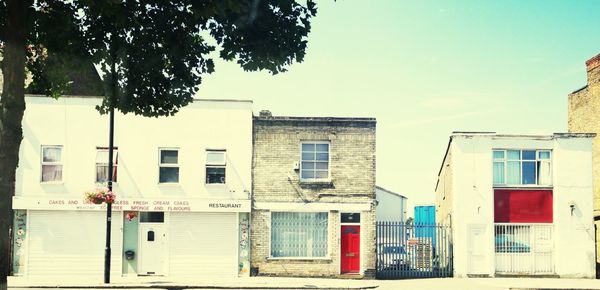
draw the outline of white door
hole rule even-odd
[[[166,236],[164,223],[140,223],[139,234],[140,247],[139,272],[140,275],[164,275]]]
[[[487,274],[485,249],[488,244],[486,241],[486,233],[484,225],[470,225],[468,229],[468,243],[469,247],[468,252],[469,252],[468,261],[468,274]]]

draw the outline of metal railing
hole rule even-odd
[[[401,222],[377,222],[376,228],[377,242],[377,261],[376,259],[377,278],[384,279],[421,278],[444,277],[451,277],[453,272],[452,255],[452,246],[450,230],[449,226],[440,224],[434,225],[407,225]]]
[[[510,274],[529,275],[550,274],[554,273],[553,252],[553,224],[515,223],[497,223],[495,226],[495,265],[496,273],[501,274]]]

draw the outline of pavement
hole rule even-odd
[[[172,281],[155,277],[133,281],[114,281],[109,284],[105,284],[100,280],[61,280],[45,278],[41,280],[23,279],[9,279],[8,289],[18,290],[48,288],[89,289],[167,289],[171,290],[188,289],[379,289],[386,290],[407,289],[430,290],[535,290],[560,290],[568,289],[585,290],[589,289],[600,290],[600,280],[588,279],[534,278],[444,278],[393,280],[364,280],[342,279],[306,278],[262,277],[212,278]]]

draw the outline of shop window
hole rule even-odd
[[[515,225],[506,224],[502,225],[495,225],[495,253],[529,253],[531,250],[530,243],[531,237],[530,231],[531,229],[529,225]]]
[[[179,183],[179,174],[178,153],[178,149],[159,149],[159,183]]]
[[[206,150],[206,184],[225,184],[226,180],[226,150]]]
[[[109,170],[108,168],[109,152],[108,148],[104,147],[98,147],[96,154],[96,183],[106,183],[108,180],[108,174]],[[113,183],[117,182],[117,177],[118,155],[118,148],[113,148]]]
[[[63,171],[62,146],[42,146],[41,175],[41,182],[58,182],[62,181]]]
[[[502,186],[521,185],[535,185],[548,186],[552,184],[551,161],[551,151],[547,150],[493,150],[493,181],[494,185]]]
[[[301,167],[300,165],[301,180],[311,181],[327,180],[330,178],[330,144],[327,142],[302,142],[301,145]]]
[[[164,212],[140,212],[139,217],[139,221],[142,223],[163,223],[164,221]]]
[[[303,258],[326,257],[328,253],[328,213],[324,212],[320,213],[277,212],[272,212],[271,217],[271,257],[278,258],[294,257],[295,258]]]

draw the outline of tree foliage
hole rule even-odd
[[[273,74],[284,72],[290,64],[304,60],[311,18],[316,15],[316,5],[310,0],[302,5],[293,0],[206,0],[202,1],[180,0],[126,1],[114,0],[102,1],[83,0],[79,1],[36,1],[29,9],[28,59],[27,68],[32,73],[33,81],[29,90],[56,97],[67,91],[69,84],[68,73],[92,62],[99,65],[105,80],[105,98],[99,109],[104,114],[111,106],[125,113],[132,113],[148,116],[172,115],[192,100],[202,80],[202,75],[214,72],[213,52],[218,49],[220,58],[229,61],[235,61],[246,71],[265,70]],[[111,71],[112,64],[116,64],[115,76]],[[4,16],[0,25],[5,26]],[[2,32],[0,41],[5,40]]]

